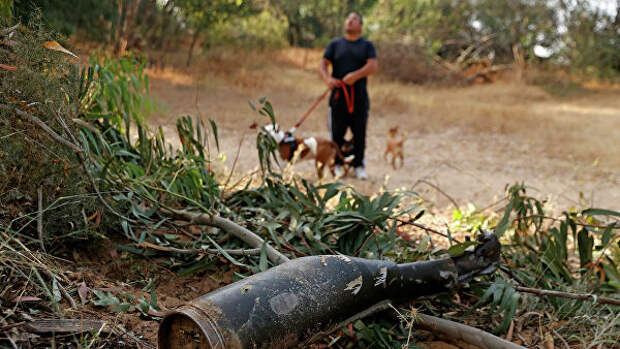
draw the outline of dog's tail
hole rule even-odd
[[[332,147],[335,151],[336,156],[341,160],[344,161],[344,156],[340,148],[334,141],[330,141],[330,147]]]
[[[399,146],[402,146],[403,145],[405,140],[406,140],[408,134],[406,133],[408,132],[403,131],[401,135],[401,138],[399,142],[398,143]]]
[[[336,157],[342,161],[342,163],[346,165],[350,165],[353,161],[355,157],[353,154],[349,155],[350,156],[345,157],[341,149],[337,145],[335,142],[331,141],[330,145],[335,151]]]

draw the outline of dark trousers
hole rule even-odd
[[[349,114],[344,103],[336,104],[331,106],[329,110],[328,124],[332,139],[341,149],[344,142],[344,137],[348,128],[352,130],[354,150],[353,149],[354,158],[352,164],[353,167],[365,166],[364,158],[366,138],[366,130],[368,118],[368,108],[355,108],[353,114]],[[336,158],[336,165],[342,165],[342,160]]]

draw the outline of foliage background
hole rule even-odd
[[[522,59],[527,65],[562,68],[585,78],[600,78],[616,80],[620,71],[620,5],[586,0],[511,0],[507,1],[475,0],[460,1],[450,0],[365,0],[333,1],[225,0],[211,1],[177,0],[159,1],[153,0],[79,1],[77,7],[66,1],[45,0],[18,1],[13,4],[15,19],[25,22],[32,15],[34,7],[40,9],[46,24],[67,35],[75,33],[114,47],[117,52],[135,48],[169,49],[184,43],[178,39],[189,33],[188,64],[198,41],[205,49],[220,45],[234,45],[247,48],[272,48],[284,45],[322,48],[331,38],[342,35],[342,24],[347,13],[355,9],[365,17],[366,36],[380,44],[390,61],[386,61],[386,66],[398,65],[404,71],[410,66],[429,64],[436,57],[463,65],[482,59],[498,63],[507,63]],[[409,55],[391,53],[402,45],[408,48]],[[3,9],[10,7],[14,0],[3,0]]]

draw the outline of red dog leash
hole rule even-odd
[[[310,108],[301,118],[287,133],[290,135],[307,119],[312,112],[325,97],[331,89],[328,87],[318,98]],[[351,93],[348,92],[347,86],[343,81],[339,81],[338,87],[340,87],[343,89],[348,112],[351,114],[354,112],[354,89],[352,85],[351,89]],[[338,91],[336,91],[335,98],[338,99]]]
[[[347,87],[348,85],[341,81],[339,81],[339,85],[338,86],[342,88],[344,92],[345,100],[349,114],[352,114],[354,111],[354,88],[352,85],[351,88],[350,96]],[[338,94],[337,96],[338,91],[336,91],[336,95],[335,98],[338,99]]]

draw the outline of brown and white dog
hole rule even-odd
[[[388,158],[388,154],[391,153],[392,155],[392,167],[397,170],[396,163],[396,159],[399,158],[400,160],[400,167],[403,167],[404,161],[403,144],[407,136],[406,132],[402,132],[400,137],[398,137],[398,126],[394,126],[388,130],[388,137],[386,147],[386,149],[384,153],[384,157],[387,162]]]
[[[270,124],[262,128],[265,132],[269,134],[275,139],[279,146],[279,150],[281,158],[286,161],[291,161],[296,151],[301,148],[298,160],[315,160],[315,166],[317,173],[319,179],[323,178],[323,173],[325,166],[328,166],[331,174],[335,177],[334,169],[336,157],[343,159],[342,153],[335,142],[324,138],[316,137],[297,138],[280,130],[278,124]]]

